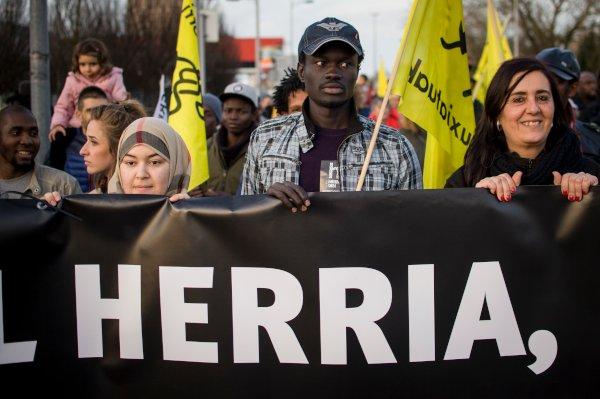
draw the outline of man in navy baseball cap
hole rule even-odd
[[[577,92],[577,88],[581,73],[580,65],[574,53],[567,49],[553,47],[544,49],[537,54],[536,58],[544,63],[554,76],[567,113],[570,117],[570,125],[578,136],[583,154],[587,157],[592,159],[600,164],[600,130],[596,125],[587,123],[577,120],[578,110],[573,98]]]
[[[364,55],[357,30],[349,23],[330,17],[314,23],[307,27],[298,45],[299,59],[297,72],[308,96],[302,105],[302,112],[278,118],[261,124],[253,134],[249,146],[242,181],[241,194],[259,194],[266,193],[278,199],[293,212],[306,211],[310,203],[307,192],[340,191],[355,191],[361,169],[375,124],[358,114],[353,97],[358,74]],[[412,147],[406,138],[393,129],[382,126],[377,141],[363,189],[369,191],[421,188],[421,174],[418,160]]]
[[[358,55],[359,62],[361,62],[364,56],[362,47],[359,38],[358,31],[351,25],[345,22],[332,17],[328,17],[309,26],[305,31],[299,43],[298,52],[300,61],[304,58],[304,55],[312,55],[324,44],[336,41],[348,44]]]

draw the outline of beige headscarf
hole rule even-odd
[[[190,179],[191,167],[190,155],[184,142],[180,135],[170,126],[162,120],[154,117],[143,117],[132,122],[124,131],[120,138],[118,146],[115,172],[108,183],[108,194],[123,194],[120,172],[120,164],[125,156],[135,145],[142,144],[149,146],[153,149],[160,155],[169,161],[169,176],[170,182],[167,191],[164,195],[169,196],[178,193],[187,188]]]

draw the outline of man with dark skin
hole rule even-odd
[[[236,194],[239,184],[240,178],[243,168],[250,135],[257,125],[258,114],[257,110],[258,96],[255,89],[242,83],[233,83],[227,86],[220,98],[223,103],[221,125],[217,132],[207,141],[209,168],[209,180],[190,192],[190,196],[208,196],[231,195]]]
[[[598,93],[598,82],[596,77],[593,72],[587,71],[582,71],[580,76],[578,88],[578,95],[583,99],[588,102],[593,101],[597,99]]]
[[[35,157],[40,147],[39,134],[36,120],[29,110],[19,105],[12,105],[0,110],[0,194],[5,198],[20,198],[20,195],[12,194],[4,194],[8,191],[17,191],[40,198],[46,192],[57,191],[64,196],[81,192],[79,185],[73,177],[61,171],[41,165],[35,164]]]
[[[227,146],[230,147],[235,146],[245,139],[245,136],[249,136],[251,132],[248,132],[249,128],[256,122],[256,110],[245,100],[233,97],[224,101],[223,112],[223,119],[222,124],[224,128],[223,131],[227,131]]]
[[[298,76],[296,69],[292,68],[288,68],[285,72],[284,76],[279,83],[274,89],[273,100],[273,104],[276,110],[278,116],[285,115],[301,111],[303,103],[307,96],[304,85]]]
[[[37,124],[34,118],[24,110],[15,106],[4,109],[0,123],[1,128],[0,141],[0,178],[4,180],[21,176],[27,172],[32,168],[34,158],[38,151],[40,146],[39,135]]]
[[[220,99],[216,96],[210,93],[205,93],[203,97],[204,116],[206,139],[208,139],[213,136],[216,131],[218,126],[221,122],[222,116],[222,105]]]
[[[310,203],[307,192],[330,191],[354,191],[362,165],[373,131],[374,123],[358,114],[353,98],[354,88],[363,54],[357,31],[350,25],[334,18],[327,18],[308,26],[300,42],[299,53],[298,74],[309,97],[304,102],[302,112],[286,116],[261,124],[252,136],[245,165],[242,184],[242,194],[256,194],[265,193],[278,199],[293,212],[306,211]],[[421,173],[417,158],[409,142],[401,134],[390,128],[382,127],[365,180],[364,190],[408,189],[421,187]]]
[[[596,79],[596,75],[589,71],[582,71],[579,79],[579,83],[577,86],[577,94],[573,99],[573,100],[579,109],[579,119],[588,122],[598,113],[598,79]]]

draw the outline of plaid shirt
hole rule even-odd
[[[252,133],[242,176],[241,195],[264,194],[273,183],[289,181],[298,185],[300,176],[300,150],[304,153],[312,149],[315,128],[303,108],[303,112],[280,117],[263,123]],[[418,159],[409,141],[396,130],[382,125],[378,137],[368,169],[362,190],[367,191],[414,189],[422,188],[422,177]],[[350,123],[348,135],[338,148],[338,158],[341,191],[355,191],[375,123],[355,113]]]

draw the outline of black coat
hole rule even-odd
[[[528,159],[522,158],[515,153],[499,154],[495,157],[490,167],[485,169],[485,177],[495,176],[504,173],[513,174],[517,171],[523,171],[521,185],[553,185],[553,171],[557,171],[562,174],[584,172],[600,178],[600,165],[581,153],[581,146],[574,133],[569,132],[551,149],[542,151],[535,159]],[[446,182],[445,188],[469,187],[465,179],[463,166],[453,173]]]

